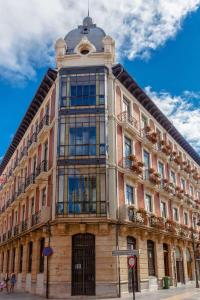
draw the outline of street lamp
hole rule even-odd
[[[194,236],[193,225],[192,228],[192,244],[194,256],[195,273],[196,288],[199,288],[198,274],[197,265],[197,259],[196,255],[195,242]],[[197,220],[199,221],[195,224],[198,226],[200,226],[200,220]]]

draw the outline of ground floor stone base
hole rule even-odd
[[[17,276],[17,290],[24,291],[34,294],[45,296],[48,288],[49,298],[59,299],[85,296],[95,298],[102,298],[117,297],[121,292],[121,295],[127,295],[132,292],[132,274],[128,266],[126,256],[117,257],[112,255],[112,251],[118,249],[139,249],[139,254],[136,267],[134,271],[135,285],[135,290],[140,292],[147,291],[154,291],[163,288],[163,280],[164,276],[170,276],[170,286],[189,285],[195,279],[194,266],[194,260],[192,249],[191,241],[181,239],[171,236],[163,236],[156,232],[147,232],[141,228],[137,228],[124,225],[120,226],[108,223],[88,224],[82,223],[70,224],[66,223],[52,224],[51,231],[50,242],[48,236],[42,228],[26,236],[15,240],[0,247],[0,267],[2,271],[1,279],[3,279],[6,272],[10,273],[14,271]],[[41,247],[52,247],[53,253],[48,259],[44,256]]]

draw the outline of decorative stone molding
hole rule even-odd
[[[99,234],[105,235],[109,234],[109,225],[106,223],[102,223],[100,224],[99,225]]]
[[[96,49],[94,45],[89,41],[87,37],[83,37],[79,43],[76,47],[75,49],[75,53],[79,54],[85,56],[83,55],[88,55],[88,54],[96,52]]]
[[[67,47],[66,43],[64,39],[61,38],[57,40],[55,45],[56,57],[60,57],[65,55],[67,48]]]
[[[79,225],[80,229],[80,233],[86,233],[86,224],[84,223],[80,223]]]

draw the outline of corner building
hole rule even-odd
[[[112,251],[118,249],[140,249],[135,272],[135,287],[137,291],[162,289],[163,276],[170,276],[171,286],[191,283],[195,278],[194,248],[200,239],[198,227],[200,200],[200,157],[122,66],[115,63],[115,41],[100,28],[95,25],[90,17],[86,17],[81,25],[56,42],[56,69],[47,71],[0,165],[1,182],[0,199],[0,270],[2,279],[6,272],[15,272],[17,276],[17,288],[28,292],[53,298],[66,298],[79,295],[111,297],[132,291],[131,275],[128,269],[126,257],[113,257]],[[47,258],[43,253],[45,247],[51,247],[54,253]],[[197,261],[196,268],[199,277],[199,266]]]

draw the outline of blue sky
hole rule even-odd
[[[147,0],[152,7],[151,11],[143,6],[145,2],[141,0],[136,12],[130,13],[120,7],[123,17],[117,26],[110,29],[100,12],[105,9],[104,17],[111,12],[114,19],[117,13],[114,8],[105,3],[99,10],[94,10],[94,21],[116,39],[118,59],[159,106],[168,116],[200,154],[200,124],[199,120],[200,106],[200,37],[199,33],[200,23],[200,9],[196,9],[200,4],[198,0],[187,0],[190,5],[182,5],[184,0],[176,5],[183,6],[181,11],[177,10],[176,15],[163,9],[163,5],[167,3],[166,0],[160,0],[160,8],[154,7],[155,1]],[[16,24],[10,27],[8,31],[8,38],[3,41],[5,47],[0,45],[0,56],[5,55],[0,61],[1,76],[0,81],[0,99],[1,103],[0,118],[0,158],[4,154],[47,68],[54,66],[53,45],[56,39],[66,34],[71,28],[75,27],[81,22],[84,12],[81,4],[77,7],[70,6],[71,9],[79,10],[74,20],[66,21],[62,14],[65,8],[63,1],[48,0],[50,5],[48,16],[35,12],[37,25],[27,29],[29,8],[31,12],[31,6],[41,5],[39,0],[33,0],[29,2],[21,0],[25,13],[27,10],[27,19],[22,20],[12,1],[8,0],[10,12],[15,14]],[[59,22],[51,26],[56,26],[56,30],[44,26],[55,14],[59,15]],[[9,21],[8,16],[4,16],[4,25],[0,32],[5,29]],[[144,12],[147,10],[146,18],[135,18]],[[152,21],[156,9],[161,11],[156,12],[157,20]],[[126,32],[130,23],[134,30]],[[140,30],[146,32],[141,37]],[[0,7],[5,4],[0,0]],[[94,7],[99,4],[94,0]],[[128,6],[133,1],[126,1]],[[17,28],[21,28],[20,34]],[[118,27],[121,28],[120,35]],[[130,7],[126,8],[130,11]]]

